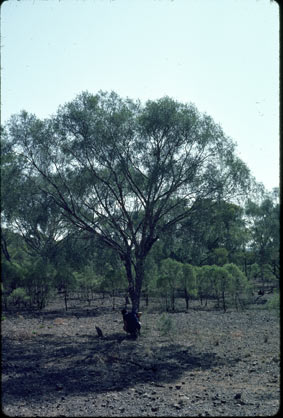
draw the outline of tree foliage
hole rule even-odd
[[[263,288],[266,282],[270,282],[275,284],[279,278],[279,270],[280,266],[279,257],[280,229],[279,225],[280,209],[275,192],[274,195],[266,194],[261,202],[254,202],[249,200],[246,205],[246,214],[248,218],[250,237],[250,246],[254,254],[254,265],[259,267],[258,275],[261,281],[261,285]],[[255,276],[256,267],[254,267],[253,272]]]
[[[181,227],[182,223],[200,217],[220,201],[225,202],[247,194],[250,184],[249,171],[243,162],[236,156],[234,143],[224,135],[223,131],[209,116],[199,113],[193,105],[180,103],[168,97],[142,104],[138,101],[120,98],[117,94],[100,92],[96,95],[84,92],[71,102],[61,106],[55,115],[45,120],[40,120],[35,116],[24,111],[12,117],[5,128],[3,139],[6,151],[3,169],[6,186],[13,173],[17,173],[17,181],[13,175],[13,192],[18,202],[12,205],[8,195],[4,202],[4,214],[11,224],[21,232],[35,249],[47,255],[71,231],[79,231],[90,237],[95,237],[118,254],[125,268],[133,308],[138,309],[142,286],[145,275],[145,261],[153,245],[164,236]]]

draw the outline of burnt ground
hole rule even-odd
[[[242,312],[230,311],[225,313],[211,308],[201,309],[198,301],[194,302],[188,312],[169,313],[162,322],[160,313],[153,307],[143,308],[141,336],[136,340],[127,337],[122,328],[122,317],[120,313],[123,303],[122,298],[116,310],[111,310],[111,301],[95,300],[90,306],[76,302],[66,313],[62,302],[51,304],[41,312],[11,314],[3,313],[5,318],[2,323],[2,411],[9,416],[65,416],[69,417],[86,416],[268,416],[278,413],[280,398],[280,367],[279,318],[266,309],[256,306]],[[98,338],[95,327],[99,325],[105,337]]]

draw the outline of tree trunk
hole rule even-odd
[[[189,297],[186,287],[184,290],[185,296],[186,306],[186,310],[190,309],[189,308]]]
[[[226,306],[225,297],[225,293],[226,292],[222,291],[222,299],[224,314],[226,311]]]
[[[264,291],[265,284],[264,271],[263,265],[261,262],[260,266],[260,270],[261,286],[262,290]]]
[[[145,257],[140,257],[142,258],[137,259],[135,266],[135,274],[133,275],[130,257],[124,259],[125,268],[126,266],[127,277],[129,284],[128,290],[132,305],[132,311],[138,312],[139,308],[141,292],[142,284],[144,277],[144,267]]]
[[[115,289],[113,289],[112,292],[112,310],[115,310]]]
[[[244,271],[246,276],[248,277],[247,266],[247,260],[245,255],[244,262]]]
[[[175,310],[175,295],[174,288],[171,292],[171,308],[174,313]]]
[[[68,293],[66,289],[65,289],[64,293],[64,297],[65,309],[67,312],[68,308],[68,303],[67,305],[68,301]]]
[[[145,299],[146,305],[147,308],[149,303],[149,298],[148,291],[146,291]]]
[[[167,293],[165,298],[166,308],[166,312],[170,311],[169,310],[168,302]]]

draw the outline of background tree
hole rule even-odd
[[[192,265],[185,263],[180,265],[182,266],[181,267],[182,271],[179,277],[180,281],[180,287],[183,291],[184,293],[184,297],[186,304],[186,308],[188,311],[189,305],[189,301],[190,297],[194,296],[198,296],[197,295],[196,274],[195,269]]]
[[[217,305],[219,308],[221,301],[222,303],[222,307],[225,313],[227,308],[226,299],[227,293],[229,292],[231,284],[232,278],[230,274],[227,270],[222,267],[217,266],[215,265],[211,265],[213,266],[209,266],[210,280],[211,281],[214,292],[214,296],[216,297],[217,301]]]
[[[276,200],[276,194],[274,198],[270,195],[265,195],[264,199],[260,202],[257,203],[249,200],[246,205],[246,214],[248,218],[250,237],[250,247],[254,255],[254,263],[259,266],[259,273],[262,291],[264,288],[266,283],[271,282],[271,285],[276,286],[276,281],[278,284],[279,274],[279,229],[279,204]]]
[[[103,278],[97,274],[93,268],[92,264],[90,263],[80,270],[74,273],[77,291],[78,291],[81,300],[87,300],[89,307],[93,299],[94,301],[95,293],[101,291],[102,284]]]
[[[157,263],[156,262],[156,257],[158,257],[159,259],[158,249],[158,245],[156,245],[150,253],[146,259],[145,266],[145,273],[144,277],[142,290],[145,297],[146,306],[148,306],[149,302],[149,297],[150,293],[154,292],[154,291],[156,287],[155,285],[158,278],[158,273],[159,267]],[[161,261],[160,259],[158,260]]]
[[[113,264],[110,262],[105,263],[105,269],[104,274],[100,283],[100,289],[109,292],[112,298],[112,309],[115,310],[115,298],[119,291],[124,294],[127,287],[127,284],[125,276],[124,268],[119,269],[116,267],[113,268]]]
[[[179,103],[167,97],[154,101],[148,101],[145,106],[128,99],[124,100],[114,93],[101,93],[94,95],[85,92],[71,102],[60,108],[55,116],[43,121],[25,112],[12,117],[6,127],[7,142],[20,167],[22,176],[34,184],[35,190],[47,194],[49,201],[56,203],[62,218],[62,227],[68,230],[70,225],[97,237],[116,252],[125,266],[133,309],[138,309],[145,268],[145,260],[154,243],[174,226],[196,213],[200,214],[204,199],[212,205],[221,200],[233,199],[247,192],[250,178],[248,168],[235,154],[235,147],[231,140],[224,135],[220,127],[207,115],[201,115],[193,105]]]
[[[215,264],[219,266],[222,266],[227,263],[228,259],[228,252],[226,248],[225,248],[219,247],[221,248],[215,248],[212,252],[210,259],[212,262],[212,264]]]
[[[224,269],[229,273],[231,277],[230,288],[229,290],[233,303],[236,306],[237,310],[239,306],[243,308],[244,304],[248,301],[252,294],[252,285],[248,280],[246,276],[239,268],[239,267],[232,263],[224,265]]]
[[[4,231],[7,238],[8,251],[10,255],[10,261],[3,257],[1,261],[2,295],[5,308],[8,309],[8,305],[20,303],[20,296],[23,295],[24,305],[41,309],[46,305],[52,288],[55,271],[54,266],[45,258],[35,253],[30,252],[24,239],[18,234],[8,231]]]
[[[216,257],[218,251],[222,252],[226,252],[226,257],[220,262],[223,264],[236,261],[244,265],[244,252],[248,237],[247,231],[245,226],[244,213],[243,209],[239,206],[228,202],[220,201],[212,202],[204,199],[198,212],[183,221],[169,237],[166,242],[167,257],[171,257],[183,262],[198,265],[213,264],[217,264],[221,261]]]
[[[212,291],[210,270],[210,266],[207,265],[199,267],[195,267],[196,278],[197,292],[198,295],[200,299],[201,304],[202,306],[203,300],[205,297],[205,306],[207,306],[208,297],[212,295]]]
[[[175,301],[176,291],[178,288],[180,280],[182,273],[182,267],[181,263],[180,263],[175,260],[169,258],[161,261],[161,265],[158,282],[159,288],[162,288],[165,294],[166,300],[169,295],[171,306],[171,310],[174,311],[175,309]],[[166,304],[167,306],[167,301]]]

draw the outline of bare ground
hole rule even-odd
[[[95,300],[90,307],[78,302],[65,313],[63,304],[53,303],[40,313],[5,314],[2,324],[2,411],[9,416],[65,416],[69,417],[86,416],[268,416],[278,413],[280,398],[280,333],[279,318],[267,310],[253,308],[242,312],[230,311],[226,313],[212,309],[201,309],[196,301],[188,311],[168,314],[171,324],[166,334],[160,325],[161,315],[153,308],[143,310],[141,336],[136,340],[127,337],[122,328],[122,301],[113,312],[109,301]],[[105,337],[98,337],[94,326],[100,326]]]

